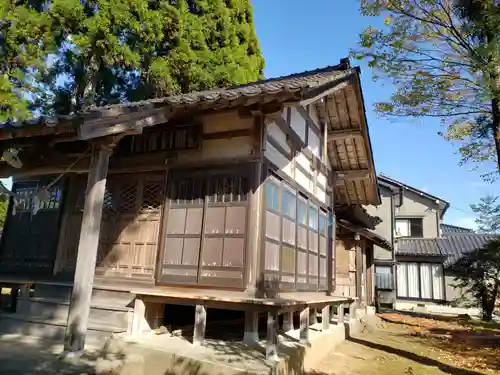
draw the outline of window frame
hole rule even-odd
[[[395,234],[396,238],[426,238],[424,237],[423,224],[423,217],[396,217],[395,220],[395,229],[396,233]],[[398,235],[398,234],[397,230],[398,222],[406,222],[407,227],[408,235]],[[412,234],[412,221],[415,221],[418,220],[420,225],[421,231],[421,236],[416,236]]]
[[[396,273],[396,276],[398,271],[398,266],[406,266],[406,289],[407,291],[406,296],[400,296],[400,290],[401,288],[398,282],[398,275],[396,278],[396,298],[403,300],[414,300],[434,302],[441,302],[446,301],[446,288],[444,271],[444,267],[442,263],[421,261],[403,261],[397,262]],[[441,294],[442,298],[434,298],[434,288],[435,284],[434,279],[431,272],[430,278],[431,282],[431,298],[422,298],[422,266],[430,266],[432,271],[432,265],[438,265],[441,270]],[[408,264],[417,264],[418,276],[418,297],[409,297],[408,294],[409,287]]]
[[[394,275],[393,266],[389,265],[375,265],[374,273],[375,275],[375,288],[379,290],[394,290]],[[376,275],[389,275],[387,284],[389,284],[387,287],[384,283],[384,285],[380,286],[379,283],[379,279]],[[390,271],[388,273],[378,272],[377,273],[377,269],[381,269],[382,268],[387,269]]]
[[[261,264],[264,274],[279,277],[281,290],[308,290],[321,291],[327,289],[327,275],[322,276],[322,262],[327,273],[327,258],[328,248],[323,255],[321,251],[320,237],[324,237],[326,241],[326,247],[328,247],[328,221],[329,211],[325,204],[320,202],[314,197],[310,197],[291,181],[282,178],[269,170],[269,174],[266,180],[264,215],[267,219],[267,211],[278,216],[280,225],[279,232],[279,240],[268,235],[265,228],[263,238],[263,257]],[[278,270],[266,269],[266,242],[279,246],[279,263]],[[292,273],[283,271],[283,255],[286,247],[288,254],[291,247],[295,252],[295,269],[293,275],[293,283],[289,281]],[[295,226],[295,244],[291,244],[283,239],[283,226],[284,220],[292,221]],[[267,187],[268,183],[278,187],[279,205],[279,210],[268,206],[268,191]],[[295,218],[286,212],[284,200],[287,193],[295,197]],[[306,230],[306,243],[305,248],[298,245],[299,229]],[[301,258],[305,257],[306,262],[305,266],[306,274],[299,273],[299,253]],[[310,259],[316,257],[316,275],[311,274]],[[320,215],[324,215],[324,224],[323,233],[319,230]],[[312,228],[310,224],[310,214],[316,210],[316,217]],[[316,241],[315,251],[311,249],[310,240]]]

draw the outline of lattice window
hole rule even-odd
[[[119,212],[125,212],[134,211],[136,207],[137,191],[137,183],[131,184],[125,184],[121,186],[118,193],[119,199],[117,208]]]
[[[142,198],[141,211],[155,211],[161,209],[163,201],[163,184],[160,182],[147,182],[144,184]]]
[[[192,149],[197,149],[200,144],[200,139],[201,129],[199,125],[183,125],[160,130],[150,131],[137,135],[125,137],[120,143],[118,152],[123,155],[139,154],[162,151],[174,151]]]

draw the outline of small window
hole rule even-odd
[[[275,184],[267,182],[266,187],[266,200],[267,208],[275,211],[279,212],[280,207],[279,202],[279,189]]]
[[[396,237],[423,237],[423,222],[422,218],[410,218],[408,219],[396,219]]]
[[[375,285],[377,289],[385,289],[392,290],[393,288],[393,284],[392,267],[390,266],[376,266],[375,269]]]
[[[309,228],[316,230],[318,229],[318,209],[316,205],[310,204],[309,209]]]
[[[299,223],[303,225],[307,225],[307,204],[301,197],[298,202],[298,223]]]
[[[293,219],[296,217],[296,195],[290,191],[286,189],[284,189],[282,197],[282,206],[283,214]]]

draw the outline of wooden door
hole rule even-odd
[[[159,278],[159,282],[168,283],[193,284],[210,286],[243,287],[244,269],[244,259],[246,243],[249,179],[247,172],[253,169],[249,166],[243,169],[175,171],[169,176],[168,210],[162,260],[162,268]]]
[[[6,224],[2,237],[2,246],[0,254],[0,271],[6,273],[21,273],[35,275],[48,276],[52,274],[57,249],[63,189],[63,183],[59,183],[49,189],[50,198],[47,202],[42,203],[38,212],[33,213],[33,195],[42,187],[48,185],[49,180],[18,182],[13,185],[13,191],[22,197],[23,207],[19,207],[14,210],[11,202]]]
[[[108,177],[103,206],[103,215],[96,273],[103,276],[153,280],[155,267],[162,210],[164,198],[165,173],[146,173],[140,174],[112,175]]]

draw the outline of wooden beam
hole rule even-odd
[[[358,242],[355,246],[355,267],[356,271],[355,280],[355,296],[360,303],[362,299],[362,281],[363,265],[363,261],[362,250],[361,246]],[[355,241],[359,241],[359,234],[355,234]]]
[[[157,125],[168,121],[172,117],[172,112],[167,110],[167,108],[158,108],[153,110],[131,114],[126,114],[115,117],[87,121],[80,125],[78,129],[78,138],[81,140],[85,140],[123,133],[141,133],[143,128]]]
[[[259,292],[257,286],[260,273],[259,266],[259,252],[261,248],[262,229],[261,218],[263,214],[264,174],[262,160],[254,164],[254,168],[250,196],[250,210],[248,230],[249,235],[246,247],[245,258],[246,256],[246,283],[245,288],[248,296],[255,297]],[[255,121],[256,126],[260,123],[261,119],[259,116]]]
[[[368,178],[370,173],[368,169],[359,169],[359,170],[337,171],[335,172],[336,176],[335,186],[343,186],[344,181],[356,181],[366,179]]]
[[[317,86],[316,88],[310,89],[303,99],[300,103],[301,105],[306,106],[320,99],[345,88],[353,81],[353,71],[347,71],[340,77],[322,85]]]
[[[101,145],[93,151],[87,186],[87,192],[84,206],[77,257],[76,267],[66,329],[64,349],[69,353],[81,353],[84,348],[87,331],[96,262],[98,248],[103,204],[109,160],[112,152],[111,148]]]
[[[363,135],[360,129],[348,129],[344,130],[339,130],[329,131],[327,137],[328,141],[341,141],[357,137],[362,137]]]

